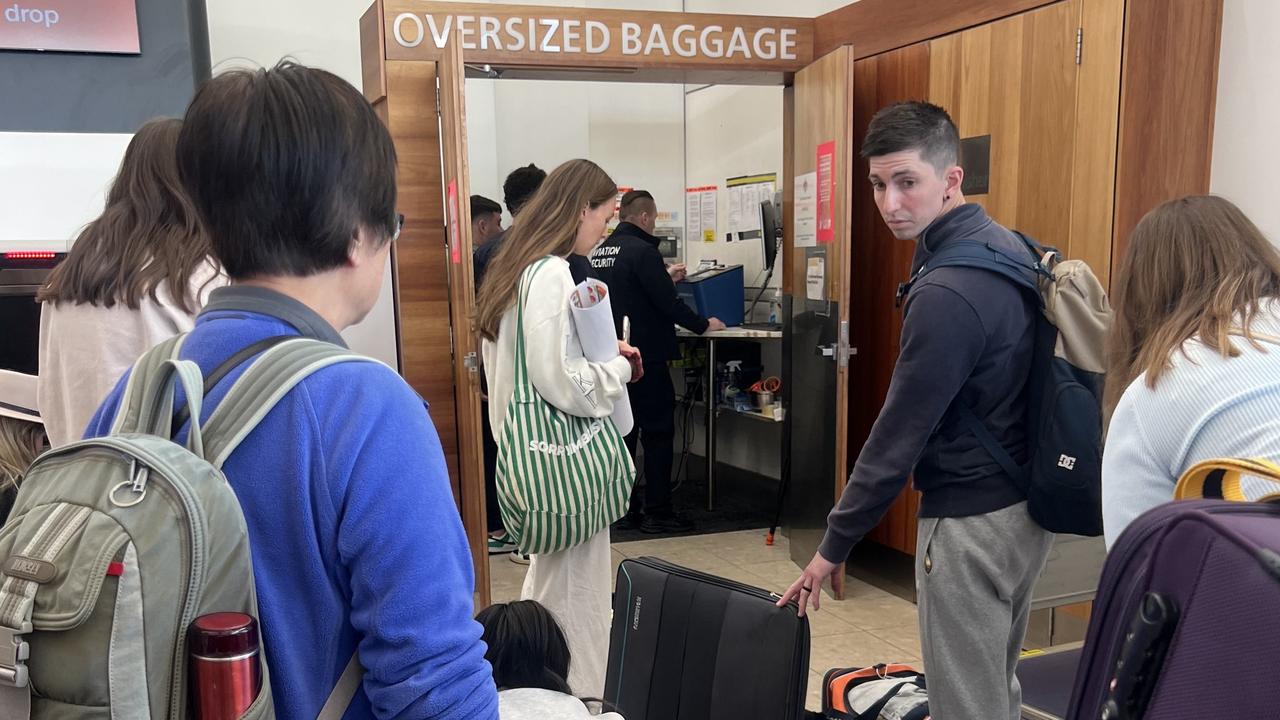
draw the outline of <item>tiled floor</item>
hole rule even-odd
[[[820,711],[819,693],[823,672],[838,666],[863,666],[881,662],[906,662],[919,666],[921,653],[915,605],[859,580],[847,577],[846,600],[838,602],[824,593],[820,612],[810,614],[811,653],[807,708]],[[764,544],[765,531],[761,529],[720,534],[638,541],[613,545],[614,566],[626,557],[657,556],[674,563],[780,593],[798,577],[800,569],[790,560],[786,537],[779,536],[771,548]],[[526,567],[510,561],[506,556],[496,556],[491,559],[492,598],[496,602],[518,599]]]

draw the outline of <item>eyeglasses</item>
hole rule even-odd
[[[395,242],[399,237],[403,229],[405,222],[405,216],[401,213],[397,213],[395,217],[395,226],[391,236],[391,242]]]

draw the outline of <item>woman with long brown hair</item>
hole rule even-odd
[[[1107,545],[1111,545],[1125,526],[1145,510],[1171,500],[1177,479],[1196,462],[1221,456],[1280,460],[1280,253],[1237,207],[1219,196],[1192,196],[1168,202],[1149,212],[1135,228],[1113,286],[1114,322],[1109,340],[1106,402],[1110,420],[1103,462],[1103,512]]]
[[[601,363],[587,361],[569,310],[574,285],[566,258],[572,253],[587,255],[599,241],[613,212],[616,183],[596,164],[582,159],[569,161],[554,170],[520,212],[520,218],[489,266],[477,302],[477,323],[483,339],[484,366],[489,388],[491,425],[496,436],[503,439],[509,407],[515,394],[517,365],[522,354],[527,360],[528,379],[537,395],[562,413],[583,418],[608,418],[616,402],[626,397],[626,385],[643,374],[639,352],[619,340],[620,357]],[[603,690],[610,622],[611,553],[607,524],[586,541],[565,550],[533,555],[521,597],[537,601],[549,609],[563,628],[574,659],[567,678],[575,695],[600,696]]]
[[[210,255],[210,244],[178,176],[175,149],[182,122],[176,119],[155,119],[143,125],[129,142],[118,174],[108,192],[104,212],[82,230],[64,261],[54,271],[37,298],[42,304],[39,356],[39,403],[53,448],[80,439],[96,409],[122,375],[146,349],[178,333],[189,331],[209,292],[226,282]]]

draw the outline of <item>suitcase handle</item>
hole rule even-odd
[[[1109,694],[1101,713],[1102,720],[1138,720],[1143,717],[1149,704],[1179,618],[1179,611],[1172,597],[1162,593],[1148,592],[1143,598],[1131,622],[1126,640],[1117,659]]]

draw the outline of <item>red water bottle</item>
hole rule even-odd
[[[257,698],[261,685],[260,642],[257,621],[244,613],[222,612],[201,616],[192,623],[188,631],[188,644],[190,659],[190,694],[195,719],[200,720],[238,720]]]

